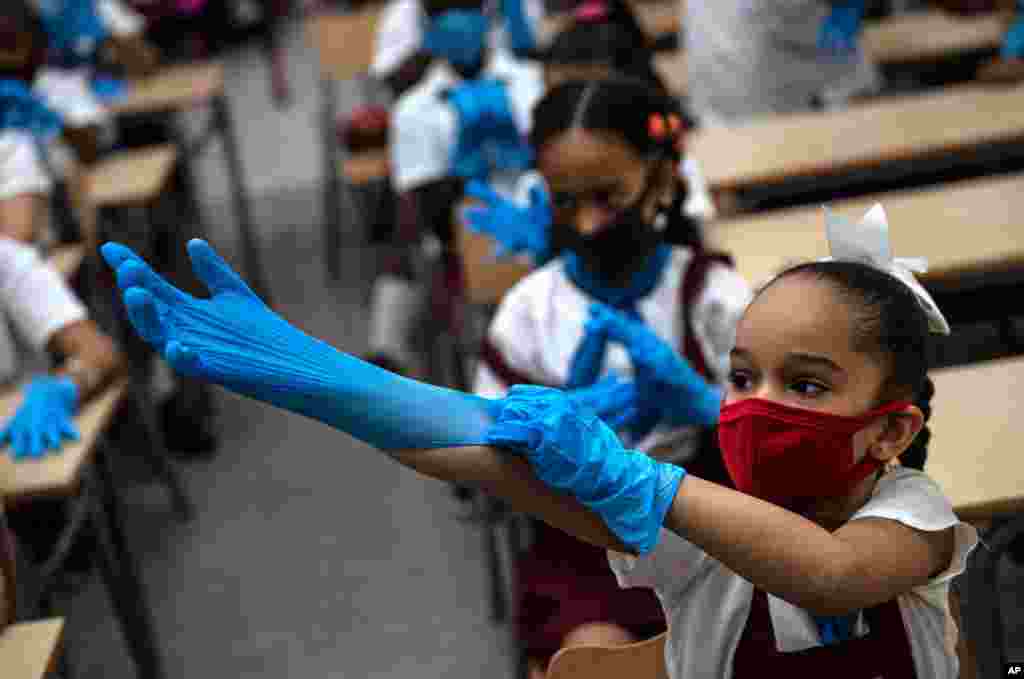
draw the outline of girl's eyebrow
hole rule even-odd
[[[825,356],[799,352],[793,352],[786,355],[785,363],[788,364],[794,363],[802,365],[811,365],[822,368],[834,373],[845,374],[845,371],[836,363]]]

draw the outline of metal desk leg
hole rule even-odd
[[[983,679],[1002,676],[1003,663],[1007,662],[1002,614],[999,603],[998,580],[998,567],[1000,558],[1006,551],[1015,536],[1024,535],[1024,514],[1013,518],[994,528],[984,539],[985,544],[978,545],[971,558],[971,562],[965,574],[968,596],[966,604],[965,631],[975,650],[979,676]]]
[[[255,237],[241,161],[226,94],[223,93],[213,99],[213,114],[222,139],[223,147],[229,172],[236,216],[238,222],[245,266],[248,282],[256,294],[269,305],[271,301],[268,287],[264,278],[265,273],[262,265],[259,247]]]
[[[338,174],[338,160],[336,130],[336,103],[337,91],[334,81],[324,75],[321,79],[322,113],[321,125],[324,165],[324,242],[328,276],[330,280],[337,280],[340,276],[341,225],[340,220],[340,180]]]
[[[163,679],[162,663],[156,643],[151,614],[133,556],[127,548],[110,466],[110,458],[102,448],[97,453],[95,481],[99,496],[93,506],[93,523],[97,538],[99,563],[102,575],[121,625],[121,629],[137,668],[140,679]]]

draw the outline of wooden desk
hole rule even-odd
[[[357,153],[339,161],[339,172],[352,186],[359,186],[367,184],[373,181],[386,178],[389,173],[389,157],[387,149],[384,149]]]
[[[306,22],[307,38],[318,54],[320,69],[322,77],[337,80],[351,80],[366,73],[372,64],[374,56],[378,25],[382,10],[381,6],[370,6],[355,12],[342,14],[325,13],[316,15]]]
[[[885,193],[859,199],[837,202],[830,207],[846,217],[858,220],[876,202],[882,203],[888,216],[893,253],[897,256],[929,258],[929,271],[921,278],[929,284],[949,285],[970,274],[990,274],[1024,268],[1024,238],[1020,230],[1020,216],[1024,210],[1024,173],[1001,178],[970,180],[919,190]],[[752,284],[759,285],[791,263],[819,258],[829,255],[822,209],[816,207],[784,210],[754,217],[716,222],[708,228],[708,237],[715,247],[734,254],[739,272]]]
[[[69,279],[73,277],[80,267],[86,252],[86,246],[81,244],[57,246],[50,254],[46,261],[61,274],[65,279]]]
[[[112,105],[110,109],[113,114],[129,114],[159,112],[191,108],[205,103],[223,92],[225,84],[223,66],[218,63],[210,63],[176,66],[169,67],[146,79],[132,83],[127,98]]]
[[[58,454],[52,454],[38,460],[14,462],[7,453],[6,447],[0,450],[0,487],[5,500],[12,503],[40,495],[66,495],[74,492],[77,488],[82,470],[91,459],[98,439],[104,432],[126,392],[128,385],[127,379],[122,379],[85,404],[75,421],[81,435],[80,441],[67,443]],[[0,418],[4,421],[14,414],[21,401],[21,394],[18,389],[0,396]]]
[[[676,52],[661,53],[654,56],[653,64],[656,71],[663,81],[670,93],[677,97],[683,97],[687,92],[688,76],[685,50]]]
[[[87,193],[91,204],[95,209],[110,206],[149,202],[161,193],[178,159],[177,149],[171,145],[162,145],[135,150],[118,152],[101,161],[91,168],[89,172]]]
[[[41,679],[54,670],[63,634],[64,620],[58,618],[41,621],[17,624],[6,628],[0,634],[0,667],[4,679]]]
[[[498,260],[494,259],[495,240],[486,235],[476,233],[464,225],[459,218],[462,208],[472,205],[472,201],[465,200],[461,203],[454,216],[458,251],[462,262],[467,298],[470,304],[489,305],[497,305],[509,289],[532,270],[532,266],[519,259],[504,259]]]
[[[961,18],[952,16],[942,11],[934,10],[900,14],[865,26],[862,39],[862,48],[875,61],[881,63],[894,63],[923,61],[940,58],[963,52],[997,48],[1001,43],[1006,27],[1006,16],[1000,13]]]
[[[624,646],[614,647],[573,647],[560,650],[553,659],[546,675],[547,679],[619,679],[623,677],[629,677],[633,679],[667,679],[664,657],[665,633],[648,640]]]
[[[1024,422],[1017,404],[1024,384],[1024,359],[1018,357],[931,372],[937,390],[933,399],[933,414],[928,424],[932,432],[926,469],[951,499],[957,514],[965,521],[985,520],[998,515],[1006,515],[1024,512],[1024,462],[1019,455],[1020,443],[1024,436]]]
[[[698,130],[690,138],[690,148],[700,163],[712,191],[726,191],[802,177],[819,176],[875,167],[889,162],[950,153],[990,143],[1024,139],[1024,87],[991,87],[968,85],[920,95],[880,100],[829,113],[814,112],[766,118],[733,128],[717,127]]]

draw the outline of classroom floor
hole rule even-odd
[[[512,677],[507,633],[490,622],[480,529],[455,520],[459,508],[444,485],[421,478],[367,447],[317,423],[220,392],[223,452],[210,463],[191,463],[184,472],[199,515],[189,526],[174,522],[160,486],[136,485],[127,491],[129,539],[142,564],[169,679],[212,677],[262,679],[338,677],[493,678]],[[307,331],[355,354],[365,349],[365,311],[362,305],[372,268],[357,236],[347,238],[340,283],[327,285],[323,261],[318,120],[319,100],[313,56],[294,25],[288,39],[294,105],[280,113],[270,104],[265,65],[254,47],[228,57],[228,82],[269,280],[280,313]],[[103,589],[95,579],[65,607],[69,615],[68,648],[76,679],[129,679],[133,676]],[[222,166],[216,154],[197,165],[213,244],[234,262],[238,252]],[[1024,659],[1024,570],[1007,565],[1004,592],[1014,659]],[[353,102],[353,88],[342,88],[342,110]]]

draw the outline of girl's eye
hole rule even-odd
[[[750,388],[752,384],[752,380],[749,374],[742,371],[732,371],[729,375],[729,381],[733,388],[738,391],[742,391]]]
[[[817,382],[808,380],[798,380],[792,384],[791,388],[800,395],[804,397],[816,397],[821,395],[828,391],[828,387]]]

